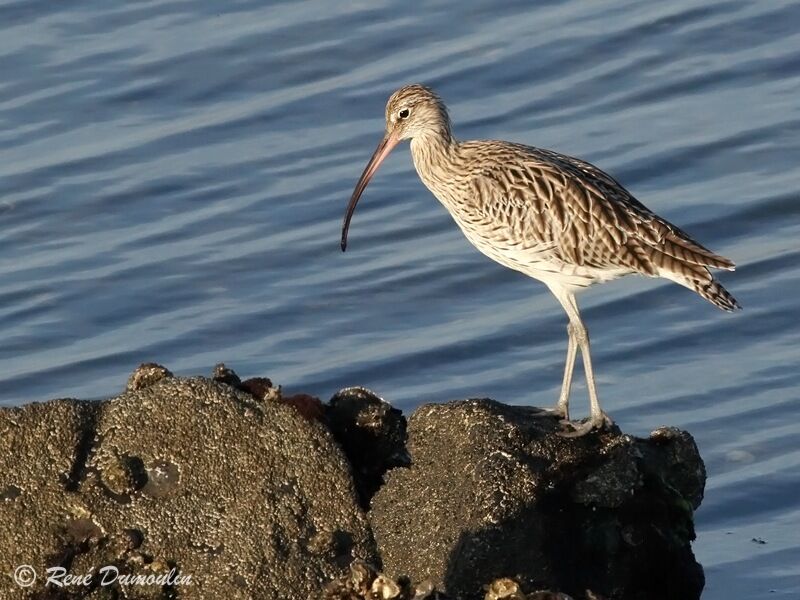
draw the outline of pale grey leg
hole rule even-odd
[[[583,435],[596,428],[600,428],[613,422],[601,409],[597,394],[591,359],[589,338],[588,333],[582,321],[574,294],[560,288],[550,288],[566,311],[570,322],[570,339],[581,351],[586,378],[590,404],[590,418],[584,423],[579,425],[569,424],[575,429],[561,434],[568,437],[575,437]],[[557,409],[561,406],[564,390],[562,392]],[[565,385],[567,384],[565,370]],[[569,357],[569,346],[568,348],[568,361]]]
[[[561,418],[567,421],[569,420],[569,399],[575,362],[576,358],[578,345],[574,335],[572,323],[569,323],[567,327],[568,337],[568,346],[561,392],[558,402],[553,411],[557,415]]]

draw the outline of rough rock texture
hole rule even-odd
[[[0,599],[264,599],[441,600],[696,599],[703,587],[703,575],[691,552],[692,514],[702,500],[705,472],[691,436],[671,428],[658,429],[647,439],[635,439],[614,430],[574,439],[558,437],[556,420],[536,409],[476,400],[420,407],[408,423],[399,411],[364,388],[346,388],[325,404],[303,393],[287,397],[266,378],[243,379],[220,363],[211,378],[177,378],[161,365],[146,363],[129,378],[124,394],[104,402],[61,400],[0,410]],[[70,575],[94,574],[89,585],[43,587],[47,567],[58,567]],[[110,566],[124,576],[162,578],[144,585],[99,586],[98,568]],[[14,569],[31,564],[39,578],[26,589],[14,584]],[[362,508],[371,505],[370,524]]]
[[[0,411],[0,598],[223,598],[299,600],[318,596],[325,583],[342,574],[355,557],[378,563],[370,528],[358,503],[347,461],[327,429],[302,417],[290,406],[275,402],[261,402],[234,387],[204,378],[178,379],[148,364],[146,375],[131,378],[130,390],[107,402],[59,401]],[[43,589],[41,576],[47,567],[60,565],[76,575],[104,565],[116,565],[122,574],[162,574],[174,569],[178,575],[192,575],[191,587],[167,585],[97,587],[74,586],[66,590]],[[20,563],[34,566],[41,578],[24,590],[15,585],[10,575]]]
[[[136,391],[147,387],[162,379],[174,377],[173,373],[161,365],[154,363],[143,363],[132,373],[127,382],[126,387],[126,391]]]
[[[322,600],[451,600],[449,596],[437,590],[429,580],[415,585],[406,577],[393,578],[377,571],[374,567],[362,561],[354,561],[351,565],[349,571],[327,585],[322,596]],[[517,581],[510,578],[500,578],[482,587],[485,591],[484,600],[573,600],[573,598],[565,594],[548,590],[525,593]],[[606,600],[590,592],[586,600]]]
[[[390,469],[400,466],[407,466],[411,463],[406,448],[407,435],[406,431],[407,423],[400,410],[394,408],[387,402],[363,387],[350,387],[342,390],[335,394],[327,407],[326,415],[328,427],[342,447],[352,466],[356,485],[363,507],[367,508],[372,497],[383,483],[385,473]]]
[[[409,448],[413,463],[410,468],[393,469],[372,502],[370,517],[386,572],[391,576],[406,575],[415,581],[430,580],[436,587],[462,600],[483,598],[483,584],[502,577],[515,577],[525,589],[550,588],[581,598],[591,597],[587,590],[615,599],[698,599],[704,583],[703,572],[691,553],[690,542],[694,537],[693,510],[701,503],[705,469],[690,435],[673,429],[658,430],[648,439],[636,439],[614,431],[571,439],[557,436],[557,420],[533,408],[508,406],[484,399],[420,407],[409,421]]]
[[[86,432],[91,431],[96,404],[71,400],[58,400],[45,403],[34,403],[18,408],[0,409],[0,599],[25,597],[12,581],[12,574],[20,564],[41,565],[51,561],[57,563],[68,542],[66,527],[70,521],[79,519],[87,512],[80,496],[68,491],[76,489],[88,447]]]

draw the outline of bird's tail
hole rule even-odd
[[[665,277],[695,292],[722,310],[733,311],[742,308],[736,300],[713,276],[710,269],[736,270],[734,262],[726,257],[716,254],[694,241],[684,232],[665,222],[658,222],[666,231],[659,244],[649,244],[649,259],[656,268],[657,276]]]
[[[719,308],[726,311],[733,311],[742,308],[735,298],[715,279],[707,268],[699,268],[695,267],[692,271],[679,273],[673,271],[663,270],[659,270],[659,275],[669,279],[695,292]]]
[[[742,308],[735,298],[714,278],[709,282],[693,281],[690,288],[709,301],[721,309],[730,312]]]

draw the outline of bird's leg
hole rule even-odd
[[[570,424],[575,430],[562,432],[561,435],[567,437],[579,437],[589,432],[594,429],[599,429],[606,425],[612,425],[611,419],[601,410],[597,394],[590,353],[590,346],[588,333],[580,320],[578,323],[573,323],[574,333],[577,343],[581,350],[586,378],[590,404],[590,415],[588,420],[580,425]]]
[[[563,379],[561,391],[557,404],[552,410],[553,414],[566,421],[569,421],[569,399],[574,368],[577,352],[577,342],[574,333],[571,321],[567,326],[568,338],[568,345]]]
[[[574,344],[580,348],[585,372],[590,403],[590,415],[587,421],[579,425],[567,422],[574,430],[561,432],[561,435],[568,437],[576,437],[581,436],[596,428],[601,428],[612,423],[609,417],[601,410],[597,394],[591,359],[589,336],[580,316],[576,300],[574,295],[561,289],[555,289],[551,289],[566,311],[570,322],[568,331],[570,335],[570,344]],[[562,393],[557,408],[561,406],[564,395],[564,390],[562,386]],[[567,386],[566,374],[566,368],[564,385]],[[570,359],[568,346],[568,364]],[[567,398],[569,393],[567,388]]]

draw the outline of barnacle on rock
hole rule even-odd
[[[372,566],[362,560],[355,560],[350,565],[348,573],[330,582],[326,587],[322,595],[323,600],[447,600],[445,596],[437,592],[430,582],[426,581],[416,586],[412,586],[408,578],[402,577],[395,580],[379,572]]]
[[[130,376],[126,385],[126,391],[136,391],[148,387],[165,378],[169,378],[173,377],[173,373],[163,366],[156,363],[142,363]]]
[[[514,580],[507,578],[502,578],[494,581],[485,587],[486,591],[484,598],[486,600],[525,600],[524,594],[522,594],[519,584]]]

